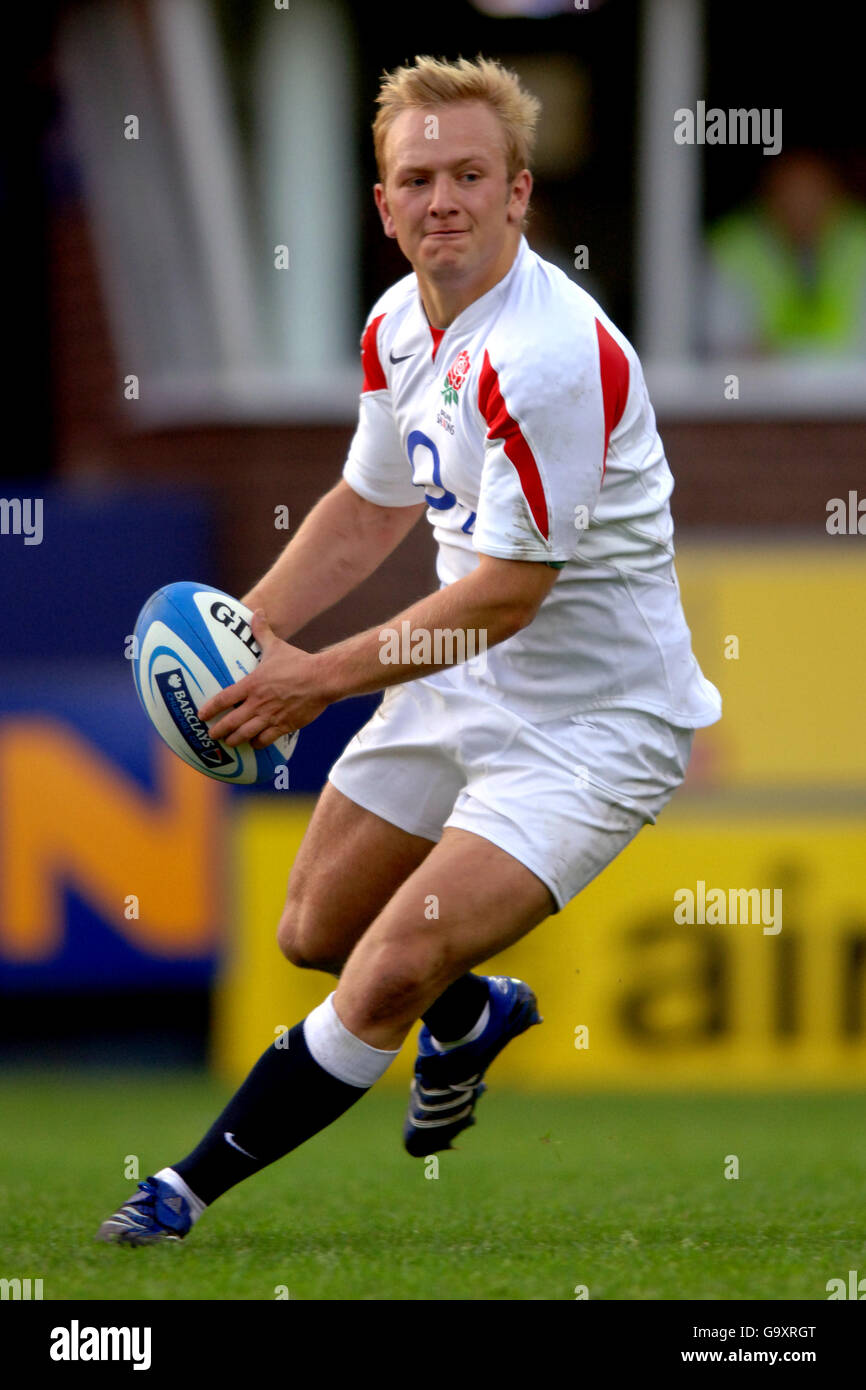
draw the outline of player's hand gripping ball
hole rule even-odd
[[[221,591],[193,582],[177,582],[161,588],[144,605],[136,623],[133,662],[135,685],[144,708],[158,734],[181,759],[208,776],[227,783],[273,782],[275,772],[289,760],[297,742],[298,732],[286,734],[264,749],[257,750],[248,742],[233,747],[212,738],[197,712],[206,700],[251,672],[262,657],[251,628],[252,610]]]

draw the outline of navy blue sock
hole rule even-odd
[[[423,1015],[423,1020],[436,1040],[444,1043],[457,1040],[466,1036],[478,1021],[489,998],[489,992],[486,980],[467,972],[447,988]]]
[[[170,1165],[204,1203],[209,1204],[232,1187],[285,1155],[337,1119],[365,1094],[367,1089],[343,1082],[324,1069],[313,1058],[304,1039],[303,1023],[299,1023],[269,1046],[232,1099],[194,1150],[185,1158]]]

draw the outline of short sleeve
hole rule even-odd
[[[361,343],[361,351],[364,379],[359,405],[358,424],[349,449],[342,476],[352,489],[365,499],[378,505],[392,507],[416,505],[424,500],[424,487],[412,484],[410,465],[404,452],[393,415],[391,395],[380,359],[378,347],[378,330],[385,315],[378,315],[367,324]]]
[[[610,434],[624,413],[629,387],[629,364],[624,351],[596,318],[578,341],[548,342],[535,354],[524,346],[519,360],[505,353],[498,364],[490,352],[485,353],[478,384],[478,407],[485,424],[485,451],[474,540],[476,550],[496,557],[564,563],[574,557],[596,507],[602,483]]]

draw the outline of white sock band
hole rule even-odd
[[[475,1026],[462,1038],[453,1042],[441,1043],[431,1035],[431,1041],[436,1050],[444,1052],[476,1040],[486,1028],[490,1015],[490,1005],[488,1000]]]
[[[400,1050],[390,1051],[375,1048],[349,1032],[337,1015],[333,1002],[335,990],[305,1018],[303,1025],[304,1039],[311,1054],[319,1066],[341,1081],[366,1090],[383,1075]]]
[[[167,1167],[154,1174],[154,1177],[167,1183],[177,1192],[186,1198],[191,1210],[193,1225],[206,1209],[206,1204],[197,1197],[188,1186],[183,1178],[171,1168]]]

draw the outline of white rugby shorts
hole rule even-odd
[[[478,834],[513,856],[547,885],[559,911],[616,857],[646,823],[653,823],[684,778],[695,730],[675,727],[655,715],[634,710],[607,710],[532,723],[472,692],[435,686],[423,678],[388,688],[379,707],[332,767],[328,780],[346,797],[405,831],[438,842],[445,827],[456,827]]]

